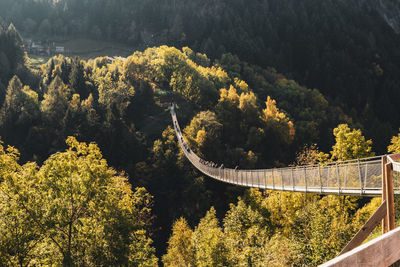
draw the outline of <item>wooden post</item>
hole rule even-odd
[[[393,164],[391,163],[387,163],[386,166],[386,194],[387,202],[386,200],[387,206],[388,227],[389,232],[390,231],[395,229],[395,221],[394,206],[394,202],[393,181]]]
[[[387,156],[383,156],[382,159],[382,202],[386,201],[387,200],[386,193],[386,170]],[[388,232],[388,221],[387,216],[384,216],[383,220],[382,221],[382,234]]]

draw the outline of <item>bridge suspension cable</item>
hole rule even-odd
[[[169,107],[171,113],[174,129],[180,145],[185,155],[192,165],[206,175],[220,181],[235,185],[265,189],[299,192],[305,192],[325,194],[355,195],[376,196],[382,196],[382,156],[373,157],[315,165],[280,168],[247,170],[216,167],[209,166],[204,159],[202,159],[193,152],[185,141],[180,128],[173,105]],[[394,192],[400,194],[400,184],[394,182]],[[394,170],[400,170],[400,163],[394,162]]]

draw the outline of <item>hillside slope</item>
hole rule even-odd
[[[378,141],[375,147],[377,151],[384,152],[389,138],[397,130],[400,120],[397,110],[399,96],[398,85],[400,81],[400,58],[399,11],[400,5],[398,1],[352,0],[348,1],[334,0],[321,1],[315,0],[265,0],[261,1],[227,0],[185,1],[179,0],[119,1],[104,0],[82,1],[75,0],[43,1],[22,0],[18,1],[5,0],[0,3],[0,14],[5,20],[14,22],[20,31],[46,38],[64,38],[83,35],[98,39],[118,40],[141,49],[151,46],[168,44],[177,47],[189,46],[195,51],[206,53],[211,59],[215,59],[228,52],[237,55],[242,60],[265,68],[271,66],[287,76],[310,88],[317,88],[333,103],[339,106],[353,117],[365,131],[367,136]]]

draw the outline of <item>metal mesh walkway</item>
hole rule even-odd
[[[182,135],[173,106],[170,109],[176,135],[183,151],[188,160],[201,172],[215,179],[228,183],[243,186],[266,189],[327,194],[358,195],[378,196],[382,195],[382,156],[316,165],[269,169],[243,170],[238,170],[227,168],[217,168],[204,164],[205,161],[199,157],[189,148]],[[400,185],[394,182],[395,193],[399,193]],[[398,181],[395,176],[393,181]]]

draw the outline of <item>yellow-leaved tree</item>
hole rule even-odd
[[[393,136],[391,140],[391,144],[388,147],[388,152],[391,153],[400,153],[400,132],[397,136]]]
[[[193,234],[193,243],[195,255],[196,262],[197,266],[227,266],[228,261],[227,256],[227,249],[224,236],[222,229],[218,225],[218,220],[216,217],[216,210],[212,207],[200,221]]]
[[[193,148],[200,156],[205,158],[210,159],[216,158],[216,154],[221,152],[221,142],[220,138],[222,134],[222,124],[218,121],[214,112],[208,111],[204,111],[199,113],[192,119],[190,123],[183,131],[189,143],[189,146]]]
[[[362,133],[360,129],[356,130],[355,129],[351,130],[347,124],[341,124],[336,128],[334,130],[334,134],[336,142],[331,151],[332,159],[335,160],[341,161],[360,158],[374,156],[375,152],[371,152],[372,147],[372,140],[366,140]]]
[[[63,265],[67,266],[84,265],[120,265],[155,266],[157,262],[147,230],[151,223],[152,217],[151,213],[152,197],[144,188],[138,188],[133,192],[127,179],[108,166],[97,145],[78,142],[75,138],[69,136],[67,140],[68,150],[51,155],[40,168],[36,163],[28,163],[22,166],[17,165],[17,152],[9,148],[7,153],[2,146],[0,152],[0,166],[4,179],[0,186],[0,265]]]
[[[267,129],[272,129],[277,130],[286,143],[289,143],[294,138],[295,132],[293,123],[290,121],[284,113],[279,111],[278,107],[276,105],[276,101],[268,96],[266,102],[266,108],[263,110],[261,118],[265,123]]]
[[[167,254],[163,256],[163,262],[165,266],[170,266],[185,267],[196,266],[193,243],[192,239],[193,233],[192,229],[188,226],[187,222],[184,218],[180,218],[174,223],[171,236],[168,242]]]

